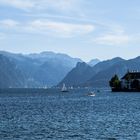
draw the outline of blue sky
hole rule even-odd
[[[74,0],[0,0],[0,50],[9,51],[19,53],[28,53],[46,51],[52,51],[57,52],[66,53],[74,57],[79,57],[86,61],[94,58],[98,58],[102,60],[109,59],[118,56],[122,57],[126,59],[133,58],[140,55],[140,13],[140,1],[138,0]]]

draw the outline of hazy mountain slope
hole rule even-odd
[[[76,66],[77,62],[82,62],[82,60],[78,58],[73,58],[65,54],[50,52],[41,52],[43,53],[35,54],[37,53],[26,55],[29,59],[30,58],[34,60],[36,60],[42,63],[43,64],[44,62],[57,63],[57,62],[59,63],[63,63],[64,66],[72,68]]]
[[[115,58],[107,60],[100,62],[94,66],[93,67],[94,71],[97,73],[103,70],[105,70],[117,63],[120,62],[124,61],[125,60],[119,57],[115,57]]]
[[[89,65],[93,67],[94,66],[100,62],[100,60],[98,59],[93,59],[87,63]]]
[[[35,80],[39,82],[40,83],[42,84],[40,85],[46,85],[44,84],[48,83],[48,85],[54,85],[59,83],[57,82],[60,82],[65,76],[72,68],[73,67],[69,67],[64,64],[65,63],[57,62],[45,62],[45,63],[41,65],[37,71],[35,72],[34,76]]]
[[[24,86],[31,87],[35,87],[50,86],[58,84],[72,68],[76,66],[77,62],[80,62],[83,61],[77,58],[73,58],[67,55],[63,54],[58,54],[51,52],[43,52],[39,54],[31,54],[27,55],[19,54],[15,54],[7,52],[1,51],[0,54],[2,54],[15,63],[22,73],[26,79],[26,85]]]
[[[62,86],[63,82],[64,83],[68,86],[76,86],[87,81],[88,79],[92,77],[94,72],[93,71],[92,67],[85,63],[84,62],[82,63],[78,62],[80,63],[77,63],[76,67],[71,70],[67,75],[59,84],[59,86]]]
[[[86,82],[86,81],[90,79],[99,72],[107,69],[117,63],[123,61],[123,59],[119,58],[115,58],[110,60],[109,60],[101,62],[100,62],[93,67],[92,67],[85,63],[78,63],[76,67],[69,72],[64,79],[60,82],[59,86],[60,86],[64,83],[68,86],[77,86],[81,85]]]
[[[96,87],[104,87],[109,86],[108,82],[114,74],[116,74],[120,77],[122,77],[128,70],[131,71],[140,71],[140,57],[137,57],[137,58],[129,60],[125,60],[117,63],[105,70],[101,71],[95,75],[89,80],[84,84],[86,85]]]
[[[40,61],[41,64],[36,71],[33,76],[36,82],[37,80],[42,86],[46,85],[46,83],[50,86],[58,84],[66,75],[72,68],[76,66],[77,62],[79,62],[83,61],[77,58],[73,58],[67,55],[58,53],[48,52],[43,52],[39,54],[31,54],[27,56],[30,58],[31,58],[36,61]]]
[[[25,83],[25,79],[21,72],[20,71],[14,63],[10,60],[4,56],[0,54],[0,88],[16,87],[24,87]]]

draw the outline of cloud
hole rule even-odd
[[[44,19],[41,20],[37,19],[38,20],[20,22],[15,20],[10,19],[6,19],[4,20],[0,20],[0,28],[3,29],[3,30],[8,28],[9,29],[16,33],[18,32],[23,33],[23,32],[28,34],[30,33],[50,35],[57,37],[70,37],[79,36],[91,33],[92,32],[95,30],[95,26],[91,24],[84,24],[72,23],[62,22],[52,21]]]
[[[102,36],[101,36],[94,39],[93,40],[96,44],[107,45],[118,45],[127,44],[130,40],[129,36],[124,34],[118,35],[120,34],[107,34]]]
[[[0,5],[4,5],[8,6],[6,5],[13,7],[26,10],[31,8],[35,7],[35,3],[31,0],[0,0]]]
[[[19,23],[17,21],[10,19],[4,19],[6,20],[1,20],[0,23],[1,28],[2,27],[11,28],[16,27]]]
[[[102,30],[101,28],[101,32],[99,32],[98,36],[96,36],[93,40],[92,38],[92,42],[93,42],[100,45],[108,45],[113,46],[120,45],[124,45],[133,40],[133,37],[127,34],[126,34],[125,30],[120,26],[115,24],[113,25],[109,25],[105,26],[105,30]]]
[[[43,3],[39,6],[42,6],[42,8],[44,3],[45,7],[48,5],[50,6],[48,7],[55,8],[63,10],[66,10],[67,8],[67,10],[72,8],[76,5],[77,1],[78,0],[45,0],[41,2]]]
[[[2,5],[14,7],[20,9],[26,10],[37,9],[49,9],[58,10],[56,9],[61,10],[66,10],[73,9],[77,2],[78,1],[80,0],[0,0],[0,5]]]
[[[86,24],[76,24],[61,22],[50,21],[44,20],[37,20],[30,22],[28,25],[28,29],[33,30],[31,31],[36,31],[40,32],[45,33],[49,32],[50,33],[53,35],[63,37],[70,37],[82,35],[87,34],[93,31],[94,31],[95,27],[94,25]]]

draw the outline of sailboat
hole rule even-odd
[[[62,86],[61,92],[68,92],[68,90],[65,84],[63,82],[63,88]]]
[[[96,96],[96,95],[92,90],[88,96]]]
[[[70,88],[72,91],[74,89],[72,85]]]

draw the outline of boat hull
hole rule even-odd
[[[63,92],[70,92],[68,91],[60,91]]]

